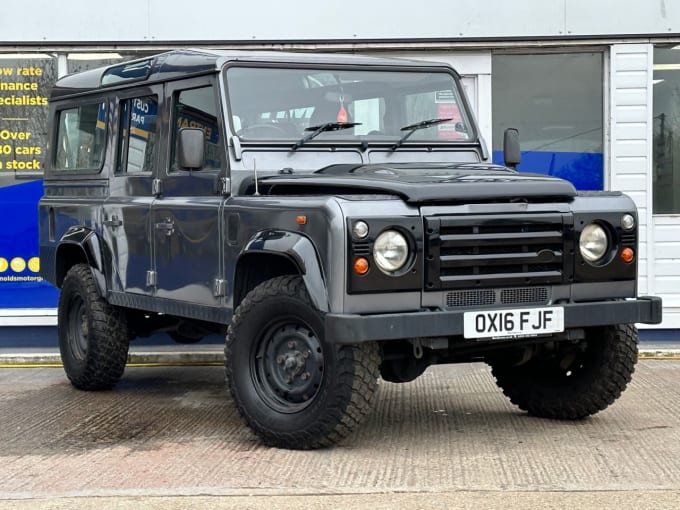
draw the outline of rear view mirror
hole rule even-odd
[[[515,168],[521,163],[521,155],[519,137],[519,133],[517,129],[513,128],[507,128],[504,133],[504,141],[503,145],[504,155],[504,163],[507,167]]]
[[[203,166],[205,158],[205,136],[203,130],[196,128],[183,128],[179,130],[177,146],[177,159],[180,169],[194,170],[199,169]]]

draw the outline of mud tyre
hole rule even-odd
[[[84,264],[77,264],[69,270],[63,282],[58,307],[58,333],[61,358],[67,377],[76,388],[83,390],[104,390],[112,388],[120,379],[124,371],[127,360],[129,341],[128,329],[124,313],[104,300],[99,294],[90,267]]]
[[[582,419],[603,410],[618,399],[630,381],[637,361],[638,345],[638,334],[635,326],[626,324],[586,330],[586,339],[578,344],[564,345],[550,356],[537,356],[525,364],[514,366],[501,359],[490,360],[492,371],[498,385],[511,402],[523,410],[534,416],[553,419],[570,420]]]
[[[225,353],[226,380],[233,400],[243,420],[266,445],[291,449],[311,449],[329,446],[342,440],[354,431],[371,409],[376,390],[380,358],[378,346],[374,343],[355,345],[340,345],[329,343],[324,337],[324,315],[313,307],[301,277],[295,276],[281,276],[266,281],[248,293],[236,310],[227,334]]]

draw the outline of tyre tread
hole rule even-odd
[[[267,300],[283,294],[300,300],[313,307],[303,281],[299,276],[288,275],[274,278],[262,283],[247,295],[237,309],[228,330],[225,346],[225,373],[231,396],[242,419],[267,445],[295,449],[313,449],[330,446],[343,440],[353,432],[371,410],[376,391],[380,356],[377,344],[369,343],[340,347],[337,363],[338,376],[331,401],[320,418],[302,430],[284,432],[276,430],[253,418],[232,383],[233,377],[233,366],[230,362],[238,328],[250,311]]]
[[[60,344],[65,341],[61,335],[67,335],[66,327],[68,310],[66,308],[71,286],[81,287],[82,298],[87,304],[90,311],[90,337],[84,365],[81,370],[70,370],[68,361],[63,359],[67,377],[75,387],[82,390],[95,391],[110,389],[119,381],[124,371],[128,356],[129,340],[125,314],[119,309],[111,305],[100,296],[90,268],[85,264],[77,264],[68,271],[62,287],[59,306],[59,330]],[[62,358],[69,355],[65,350],[65,346],[61,345]]]
[[[502,363],[491,363],[492,372],[497,384],[513,404],[532,415],[545,418],[575,420],[587,417],[605,409],[620,397],[632,378],[637,360],[638,333],[633,324],[623,324],[601,329],[605,335],[599,359],[599,363],[593,376],[588,379],[558,390],[554,388],[546,389],[523,372],[523,367],[508,366]]]

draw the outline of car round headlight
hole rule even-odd
[[[404,266],[408,259],[409,251],[408,243],[404,235],[394,230],[386,230],[379,235],[374,242],[373,255],[375,261],[379,269],[383,272],[389,274],[399,270]]]
[[[579,241],[579,246],[581,254],[588,262],[596,262],[602,259],[608,251],[608,237],[604,228],[595,223],[590,223],[582,230]]]

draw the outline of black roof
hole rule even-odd
[[[414,66],[435,65],[443,68],[446,64],[402,59],[393,59],[341,54],[323,54],[264,51],[245,51],[190,49],[181,49],[143,58],[102,67],[76,74],[67,75],[56,82],[51,93],[51,100],[119,85],[146,82],[164,81],[176,78],[215,72],[221,69],[225,63],[230,61],[251,62],[303,63],[311,64],[342,65],[360,64],[394,66]],[[111,73],[124,66],[133,65],[139,63],[139,68],[144,70],[144,74],[137,78],[124,80],[116,79],[114,75],[111,83],[103,84]]]

